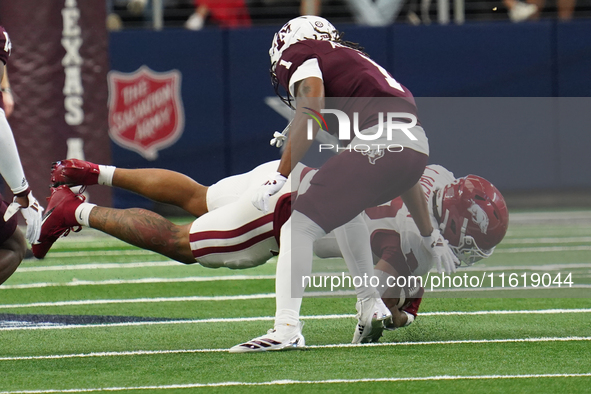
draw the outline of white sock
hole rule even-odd
[[[362,280],[362,286],[356,288],[357,297],[360,299],[367,298],[379,298],[379,294],[378,290],[369,284],[370,280],[374,273],[373,258],[370,243],[370,236],[369,231],[361,214],[344,225],[334,230],[338,244],[350,273],[354,277],[367,278]],[[363,284],[367,281],[367,287]]]
[[[90,227],[89,221],[89,217],[92,209],[96,206],[96,204],[86,203],[82,203],[76,208],[75,215],[77,221],[80,225]]]
[[[281,246],[277,265],[276,282],[276,311],[275,326],[287,325],[296,327],[299,323],[299,315],[303,296],[305,288],[302,284],[302,278],[306,276],[310,277],[312,272],[313,246],[313,241],[325,235],[324,230],[302,213],[294,211],[291,217],[284,225],[281,230]],[[292,265],[292,257],[297,264]]]
[[[115,166],[103,165],[99,165],[98,185],[99,184],[101,185],[112,186],[112,181],[116,167]]]

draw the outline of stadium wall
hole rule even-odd
[[[444,165],[458,176],[473,173],[484,176],[505,192],[540,190],[590,189],[591,147],[591,72],[591,21],[577,21],[566,23],[543,21],[534,23],[472,23],[461,26],[412,26],[398,25],[385,28],[370,28],[355,26],[337,26],[346,32],[346,39],[361,43],[369,54],[417,97],[420,117],[430,139],[431,162]],[[262,162],[279,158],[279,152],[268,144],[272,133],[285,127],[289,112],[277,104],[268,74],[268,48],[277,26],[234,30],[209,29],[202,31],[167,30],[160,32],[126,30],[110,34],[111,69],[129,74],[144,65],[160,73],[177,68],[182,75],[181,95],[186,116],[183,134],[175,144],[160,151],[157,159],[152,161],[112,143],[113,164],[125,167],[165,167],[182,172],[207,185],[225,176],[250,170]],[[142,206],[151,207],[151,203],[128,193],[117,191],[114,195],[114,204],[119,207]]]

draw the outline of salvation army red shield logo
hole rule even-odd
[[[181,74],[177,69],[166,72],[156,72],[145,66],[143,66],[133,73],[125,73],[114,71],[109,72],[108,76],[109,92],[109,134],[112,140],[122,147],[132,150],[140,154],[148,160],[155,160],[158,155],[158,151],[174,144],[182,134],[184,127],[184,111],[180,92]]]

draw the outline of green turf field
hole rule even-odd
[[[349,345],[355,325],[355,298],[311,297],[304,300],[302,311],[308,350],[253,354],[228,354],[227,348],[262,334],[272,326],[275,261],[251,270],[235,271],[181,265],[150,252],[143,251],[88,229],[58,241],[45,260],[26,260],[0,290],[0,393],[157,392],[334,392],[343,393],[364,392],[591,392],[591,212],[513,213],[509,233],[490,259],[458,272],[458,276],[485,278],[483,286],[456,288],[451,292],[438,288],[422,304],[418,319],[409,327],[386,333],[378,345]],[[338,260],[323,260],[316,263],[315,272],[328,272],[343,264]],[[538,291],[530,287],[539,274]],[[505,274],[504,289],[500,279]]]

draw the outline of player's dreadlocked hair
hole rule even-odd
[[[284,97],[279,91],[279,81],[275,72],[273,69],[273,65],[272,64],[270,70],[270,75],[273,87],[276,94],[289,108],[295,109],[292,104],[292,97],[289,91],[287,91]],[[358,43],[347,41],[343,39],[345,32],[337,31],[334,39],[330,40],[343,46],[353,49],[357,51],[363,55],[369,58],[370,56],[365,52],[363,47]],[[314,28],[320,35],[325,33],[315,28]]]
[[[366,49],[359,44],[359,43],[343,40],[345,33],[339,31],[335,40],[332,40],[335,42],[346,47],[354,49],[362,53],[362,54],[367,57],[371,57],[363,50]]]

